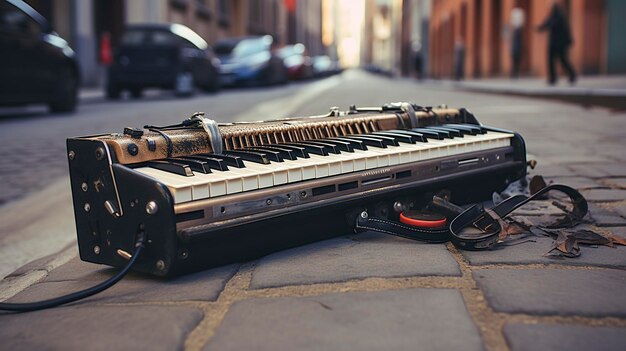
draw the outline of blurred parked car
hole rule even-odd
[[[79,80],[79,67],[73,50],[69,47],[68,43],[54,32],[49,22],[31,7],[22,1],[16,0],[0,0],[0,105],[20,105],[32,103],[47,103],[52,112],[62,112],[73,111],[76,105]]]
[[[272,48],[273,38],[267,34],[266,36],[256,37],[251,36],[225,39],[219,41],[214,45],[215,51],[221,62],[221,82],[225,85],[254,84],[268,85],[286,83],[287,81],[287,73],[285,68],[281,59],[272,52]]]
[[[341,73],[342,70],[338,61],[332,60],[329,56],[325,55],[317,56],[312,58],[313,66],[314,73],[316,77],[324,77],[336,74]]]
[[[219,61],[210,47],[202,38],[188,27],[178,24],[143,24],[128,26],[122,38],[121,43],[114,56],[114,62],[109,68],[106,92],[108,98],[118,99],[122,90],[129,90],[132,97],[140,97],[144,88],[152,88],[173,89],[177,95],[191,95],[196,86],[206,91],[216,91],[220,89],[219,76]]]
[[[289,79],[294,80],[308,79],[314,77],[313,65],[310,57],[306,53],[306,49],[304,45],[299,43],[294,45],[288,45],[282,48],[278,51],[278,55],[282,58],[285,65],[288,71]]]

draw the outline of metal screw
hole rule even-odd
[[[165,262],[162,260],[158,260],[156,263],[156,268],[161,271],[165,269]]]
[[[149,201],[146,206],[146,212],[151,215],[156,214],[158,210],[158,206],[156,202],[152,201]]]
[[[360,216],[362,217],[360,218],[366,219],[368,218],[368,214],[367,211],[363,211],[364,212],[361,212]]]
[[[404,210],[404,206],[401,202],[397,201],[393,204],[393,208],[395,212],[399,213],[403,211]]]
[[[104,157],[104,153],[105,155],[104,149],[102,147],[98,147],[95,152],[96,159],[98,160],[102,160]]]
[[[76,155],[74,151],[69,151],[68,156],[70,160],[74,160],[75,156]]]
[[[271,199],[267,199],[266,202],[267,205],[271,205],[272,204],[272,200]]]
[[[84,208],[85,212],[89,212],[90,210],[90,205],[89,203],[85,203]]]
[[[88,184],[85,182],[84,181],[81,185],[81,187],[82,191],[86,192],[88,189]]]
[[[95,245],[97,246],[94,246],[94,250],[93,248],[95,254],[98,255],[99,255],[101,250],[99,246]]]

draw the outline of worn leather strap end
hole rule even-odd
[[[417,240],[432,243],[443,243],[449,241],[448,230],[446,227],[436,228],[418,228],[409,226],[399,222],[387,220],[380,218],[370,217],[366,211],[363,211],[357,218],[355,228],[355,232],[374,231],[414,240]]]
[[[449,225],[450,239],[454,245],[466,250],[484,250],[492,247],[497,243],[501,229],[499,222],[491,217],[484,209],[481,205],[474,205],[463,212],[452,220]]]

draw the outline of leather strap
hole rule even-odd
[[[587,202],[579,192],[572,188],[564,185],[555,184],[546,187],[529,197],[522,195],[513,196],[509,198],[490,209],[486,209],[480,204],[473,205],[450,221],[448,227],[438,228],[422,228],[412,227],[399,222],[385,219],[370,217],[365,210],[359,215],[356,221],[355,232],[361,232],[371,230],[414,240],[435,243],[451,242],[458,247],[467,250],[480,250],[492,248],[498,241],[500,233],[503,229],[502,219],[521,206],[540,197],[550,191],[560,191],[569,197],[573,205],[573,210],[567,214],[582,220],[588,210]]]

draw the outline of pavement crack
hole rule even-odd
[[[325,309],[328,310],[332,311],[333,309],[332,307],[319,301],[314,301],[316,302]]]

